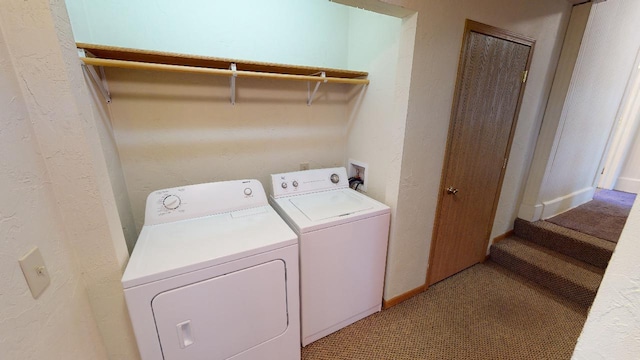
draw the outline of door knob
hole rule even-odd
[[[446,189],[447,194],[454,195],[456,195],[458,193],[458,189],[454,188],[451,186]]]

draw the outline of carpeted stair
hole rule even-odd
[[[496,263],[549,289],[555,293],[586,307],[591,306],[605,269],[615,247],[614,243],[591,236],[544,221],[529,222],[521,219],[516,219],[514,226],[514,235],[496,244],[492,245],[489,257]]]

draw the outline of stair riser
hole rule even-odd
[[[518,274],[542,286],[559,295],[567,298],[583,306],[588,307],[592,304],[594,298],[597,290],[589,289],[568,280],[535,265],[531,264],[524,260],[493,246],[491,249],[491,260],[513,272]]]
[[[514,234],[519,237],[535,243],[555,251],[600,268],[605,269],[611,256],[612,252],[580,241],[569,236],[551,231],[537,226],[533,223],[520,219],[516,219],[514,226]]]

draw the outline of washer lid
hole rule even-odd
[[[295,197],[290,199],[291,203],[297,208],[311,221],[318,221],[347,215],[371,209],[373,208],[373,204],[367,199],[361,197],[357,197],[354,193],[341,191],[329,191],[327,192],[319,193]]]
[[[277,198],[271,197],[270,202],[282,217],[298,234],[305,233],[360,220],[366,218],[390,213],[390,207],[349,188],[345,188],[308,194]]]

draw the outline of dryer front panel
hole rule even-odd
[[[279,336],[287,330],[288,323],[285,264],[282,260],[274,260],[262,264],[160,293],[152,300],[152,308],[163,354],[165,360],[227,359]]]

